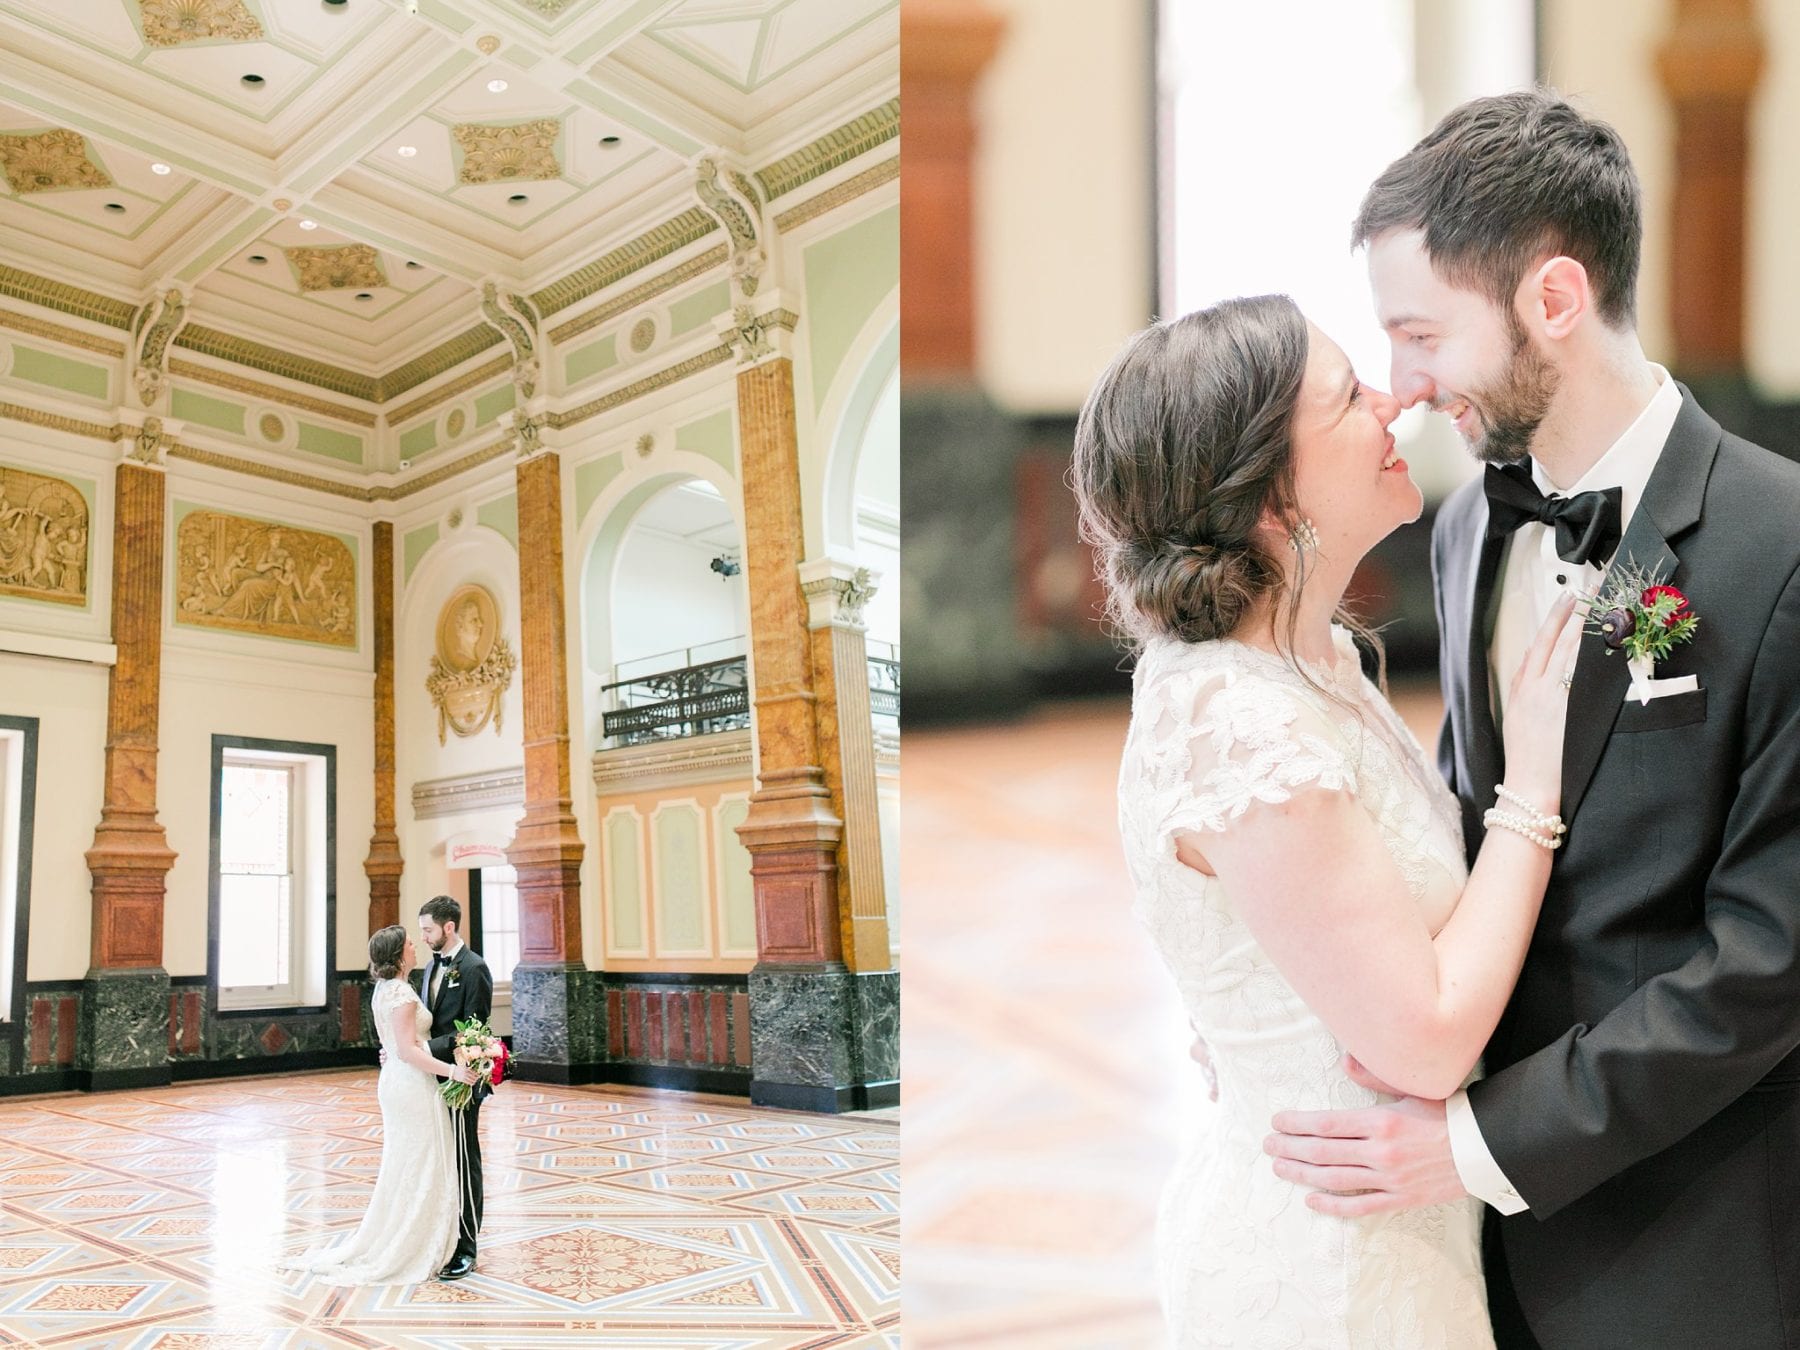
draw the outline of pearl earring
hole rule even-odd
[[[1290,534],[1290,541],[1297,552],[1302,554],[1316,550],[1319,546],[1319,539],[1316,529],[1310,519],[1302,519],[1293,529]]]

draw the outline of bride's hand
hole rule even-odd
[[[452,1066],[450,1072],[445,1076],[454,1081],[472,1086],[478,1082],[478,1076],[466,1066],[458,1064]]]
[[[1565,593],[1553,606],[1511,682],[1504,719],[1505,786],[1521,794],[1547,815],[1558,812],[1561,796],[1561,767],[1569,691],[1565,680],[1573,675],[1582,628],[1573,593]]]

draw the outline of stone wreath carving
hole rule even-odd
[[[491,722],[496,734],[501,732],[503,711],[502,696],[511,684],[517,661],[500,629],[498,607],[493,595],[478,584],[465,584],[452,593],[441,611],[437,625],[437,652],[432,658],[426,688],[438,713],[439,745],[446,744],[449,730],[464,738],[478,733]]]

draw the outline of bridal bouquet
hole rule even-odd
[[[507,1054],[505,1045],[480,1018],[455,1021],[456,1032],[453,1051],[455,1062],[474,1071],[478,1078],[484,1078],[491,1086],[498,1086],[503,1077]],[[438,1091],[452,1110],[464,1110],[474,1097],[474,1086],[446,1078]]]

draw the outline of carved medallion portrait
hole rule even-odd
[[[479,584],[464,584],[450,595],[438,617],[436,650],[425,685],[437,710],[440,745],[446,743],[449,730],[462,737],[474,736],[491,722],[497,735],[501,730],[503,693],[510,685],[517,661],[500,629],[498,606],[492,594]]]
[[[354,648],[356,644],[356,583],[354,558],[344,543],[331,535],[217,512],[191,511],[177,528],[176,623],[187,626],[206,627]]]
[[[89,555],[89,511],[83,495],[69,482],[20,469],[0,467],[0,594],[74,605],[86,604]]]

